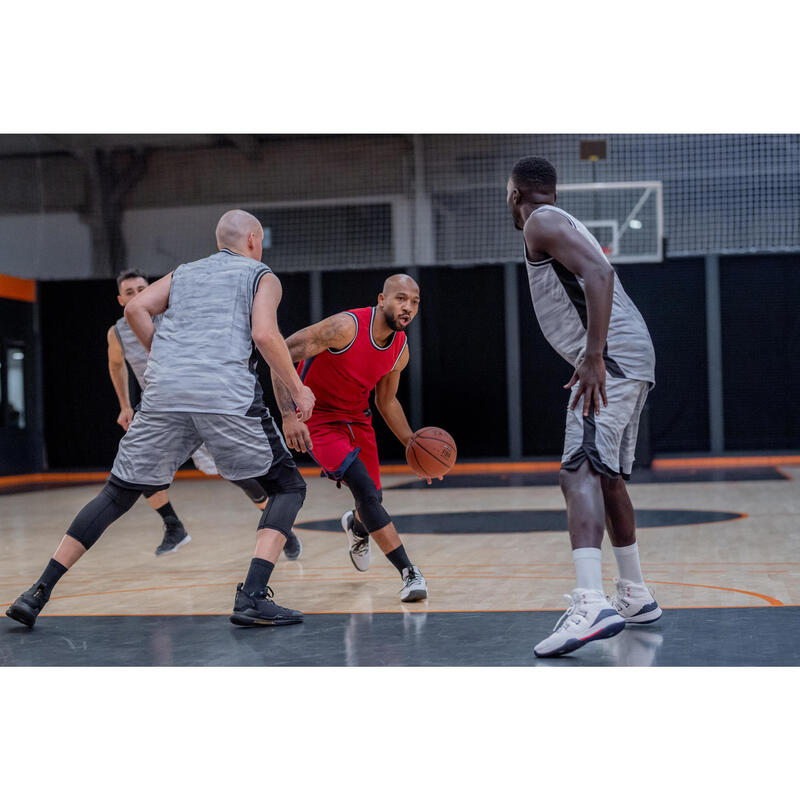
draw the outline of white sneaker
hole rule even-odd
[[[609,603],[604,595],[600,592],[580,588],[576,588],[570,595],[565,595],[570,601],[570,606],[557,623],[551,635],[534,647],[534,654],[538,657],[550,657],[565,654],[577,649],[589,642],[612,637],[624,631],[625,621]]]
[[[347,535],[349,546],[349,552],[351,560],[356,569],[360,571],[366,571],[369,567],[371,562],[370,549],[370,541],[369,536],[360,536],[354,531],[353,526],[355,518],[353,511],[349,510],[341,517],[341,523],[344,530]]]
[[[656,621],[663,613],[652,594],[644,583],[636,583],[621,579],[615,579],[616,589],[615,596],[608,598],[613,609],[628,622],[634,624],[647,624]]]
[[[416,566],[412,565],[411,567],[403,569],[402,574],[404,585],[400,593],[400,598],[402,602],[412,602],[427,598],[427,587],[425,579],[422,574]]]

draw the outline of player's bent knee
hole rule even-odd
[[[258,504],[264,502],[267,498],[267,493],[265,489],[261,484],[257,478],[242,479],[232,480],[231,482],[241,488],[253,503]]]
[[[372,533],[385,527],[391,523],[391,517],[382,505],[382,491],[378,489],[363,463],[356,460],[344,474],[344,481],[353,494],[358,514],[367,531]]]
[[[258,526],[259,530],[268,528],[277,530],[288,538],[297,515],[304,502],[307,488],[303,487],[293,491],[283,492],[273,495],[269,500],[263,512]]]
[[[141,490],[126,489],[108,481],[99,494],[80,511],[69,527],[66,533],[88,550],[111,524],[125,514],[133,506],[140,495]]]

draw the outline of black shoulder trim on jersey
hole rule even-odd
[[[119,323],[125,321],[124,316],[112,326],[116,337],[121,348],[124,357],[125,352],[125,348],[118,327]]]
[[[524,255],[524,259],[526,263],[530,265],[535,267],[547,265],[553,261],[552,257],[539,261],[534,261],[530,259],[526,244],[523,240]]]
[[[252,291],[252,295],[254,298],[258,288],[259,284],[262,278],[267,274],[272,273],[272,269],[265,267],[258,271],[255,276],[253,282]]]
[[[356,326],[355,333],[351,342],[345,347],[341,349],[335,350],[337,349],[328,348],[328,352],[335,355],[341,354],[345,352],[350,349],[355,342],[358,336],[359,330],[359,322],[357,316],[351,312],[348,311],[343,313],[345,313],[351,316],[355,322]]]
[[[374,305],[371,310],[371,314],[369,326],[369,335],[371,344],[376,350],[385,351],[389,349],[394,342],[396,334],[396,330],[392,335],[387,345],[383,347],[378,346],[373,337],[372,330],[376,308]]]
[[[407,349],[408,345],[408,338],[406,337],[402,347],[390,371],[393,371],[397,365],[403,353]]]

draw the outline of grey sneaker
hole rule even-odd
[[[341,523],[344,530],[347,535],[349,546],[349,552],[351,560],[356,569],[360,571],[365,571],[369,568],[371,561],[369,536],[362,536],[356,533],[353,527],[355,518],[354,513],[351,509],[345,513],[341,519]]]
[[[400,594],[400,598],[402,602],[413,602],[427,598],[427,585],[424,577],[417,567],[413,565],[403,570],[402,577],[404,584]]]
[[[154,553],[158,556],[177,551],[182,546],[190,542],[191,537],[179,521],[177,524],[169,523],[165,525],[163,540]]]
[[[293,528],[288,536],[284,547],[283,552],[287,559],[292,560],[296,560],[300,557],[303,548],[302,543]]]

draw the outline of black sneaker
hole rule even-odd
[[[158,556],[176,551],[182,546],[190,542],[192,538],[185,529],[180,521],[176,521],[178,522],[165,524],[163,540],[154,553]]]
[[[35,585],[18,597],[6,611],[6,616],[29,627],[33,628],[38,615],[50,597],[50,589],[42,583]]]
[[[278,606],[271,598],[275,595],[269,586],[259,592],[251,594],[244,591],[242,582],[237,587],[233,613],[230,617],[230,621],[234,624],[242,626],[277,625],[289,625],[303,622],[303,614],[299,611]]]
[[[297,560],[300,556],[302,552],[302,545],[301,541],[292,528],[284,546],[283,552],[287,559],[292,560]]]

